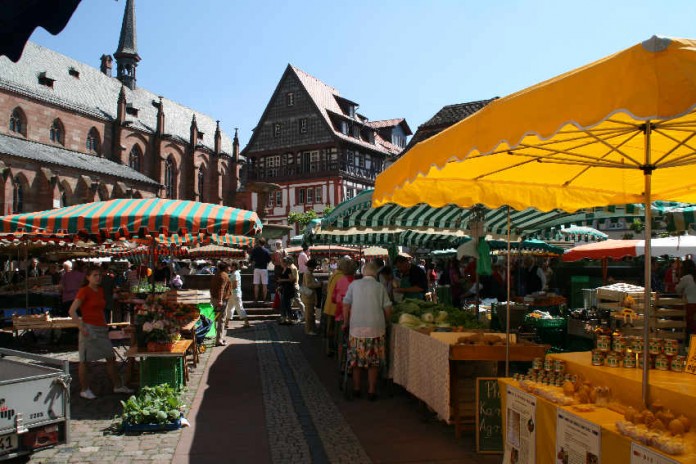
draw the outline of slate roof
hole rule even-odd
[[[339,99],[353,103],[355,103],[341,96],[338,90],[330,86],[313,76],[290,64],[289,68],[293,71],[317,106],[328,125],[333,131],[334,136],[348,142],[387,154],[395,154],[393,150],[394,146],[389,143],[377,143],[373,144],[342,133],[336,129],[330,116],[333,113],[341,116],[345,118],[350,118],[344,112],[338,102]],[[360,124],[370,125],[368,121],[355,118],[354,121]]]
[[[132,0],[127,0],[125,13],[123,19],[120,37],[118,47],[116,54],[124,54],[137,55],[136,22],[134,4]]]
[[[495,97],[490,99],[450,105],[445,106],[426,122],[420,125],[408,144],[402,155],[418,142],[425,140],[478,111],[498,97]]]
[[[108,159],[69,150],[56,146],[47,145],[19,138],[0,134],[0,155],[7,155],[40,163],[42,166],[53,165],[72,168],[82,172],[106,175],[126,180],[157,186],[159,183],[125,165],[119,164]]]
[[[101,73],[98,69],[28,41],[20,60],[15,64],[5,57],[0,57],[0,87],[39,100],[105,120],[112,120],[116,118],[118,96],[122,86],[119,80]],[[163,97],[165,116],[165,133],[187,142],[190,136],[190,123],[195,113],[199,131],[204,133],[203,141],[198,143],[213,151],[216,122],[213,118]],[[132,126],[150,133],[155,132],[157,117],[157,108],[152,104],[159,101],[158,95],[140,87],[133,91],[126,87],[125,90],[127,102],[138,109],[138,116],[127,115],[126,119],[132,121]],[[232,139],[223,132],[221,150],[230,156],[233,152]],[[54,81],[52,88],[39,84],[38,75],[43,72]],[[71,76],[68,71],[71,67],[79,72],[79,78]]]

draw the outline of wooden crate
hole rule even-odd
[[[210,303],[210,292],[207,290],[172,290],[166,293],[166,302],[173,304],[191,304],[196,305],[202,303]]]

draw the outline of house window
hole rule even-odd
[[[268,156],[266,159],[266,172],[268,177],[277,177],[278,175],[280,164],[281,159],[280,155],[276,155],[272,156]]]
[[[301,189],[297,189],[297,204],[300,205],[304,204],[305,202],[305,196],[306,190],[303,188],[299,188]]]
[[[309,205],[310,204],[314,203],[314,188],[312,187],[310,187],[306,189],[306,201]]]
[[[363,154],[359,154],[357,155],[356,156],[356,166],[363,168],[365,167],[365,157]]]
[[[287,106],[294,106],[295,99],[294,98],[294,93],[292,92],[290,92],[286,94],[286,102]]]
[[[352,133],[353,137],[358,138],[360,138],[360,130],[359,126],[355,125],[352,128]]]
[[[315,188],[315,202],[321,204],[319,203],[323,203],[323,188],[320,186],[319,186]]]
[[[272,194],[270,194],[267,199],[266,208],[273,208],[274,206],[274,195]]]
[[[176,180],[175,167],[173,162],[171,158],[169,158],[165,161],[164,178],[165,192],[166,198],[172,199],[176,199],[175,190]]]
[[[351,151],[347,151],[346,156],[346,163],[348,166],[352,166],[354,162],[354,153]]]
[[[370,155],[365,155],[364,166],[367,169],[371,169],[372,167],[372,159]]]
[[[355,111],[356,109],[354,105],[349,105],[348,108],[348,115],[350,118],[354,118],[355,116]]]
[[[99,154],[99,134],[96,128],[93,127],[87,134],[86,143],[86,148],[88,152],[95,153]]]
[[[274,136],[279,136],[281,132],[281,124],[279,123],[275,123],[274,126]]]
[[[69,75],[70,75],[75,78],[79,79],[80,75],[80,72],[76,69],[72,67],[68,70]]]
[[[283,206],[282,195],[282,191],[276,191],[275,194],[275,203],[277,207],[281,207]]]
[[[204,202],[206,201],[205,196],[205,171],[203,167],[204,166],[200,166],[198,170],[198,184],[199,202]]]
[[[20,108],[15,108],[12,112],[10,118],[10,123],[9,127],[10,131],[15,133],[24,134],[25,132],[24,115]]]
[[[136,171],[141,172],[141,158],[142,156],[141,151],[138,145],[134,145],[131,150],[129,154],[129,167]]]
[[[347,135],[349,131],[349,126],[347,122],[345,121],[341,121],[341,133]]]
[[[19,177],[14,178],[13,193],[13,206],[12,204],[13,213],[20,213],[24,212],[24,189],[21,181]]]
[[[50,140],[55,143],[64,144],[64,131],[63,126],[59,119],[55,119],[50,128]]]
[[[346,199],[350,199],[354,197],[355,195],[355,189],[351,187],[346,189]]]
[[[301,118],[299,121],[300,134],[301,133],[306,133],[307,131],[307,119],[305,118]]]

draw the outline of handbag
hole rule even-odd
[[[306,286],[302,285],[299,290],[301,295],[303,296],[307,296],[308,297],[313,295],[314,294],[314,290]]]

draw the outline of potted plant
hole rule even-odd
[[[122,427],[125,432],[135,432],[169,430],[174,430],[181,427],[181,419],[184,405],[177,390],[166,384],[149,387],[143,387],[137,395],[132,396],[126,401],[120,401],[124,411],[121,416],[122,422]]]

